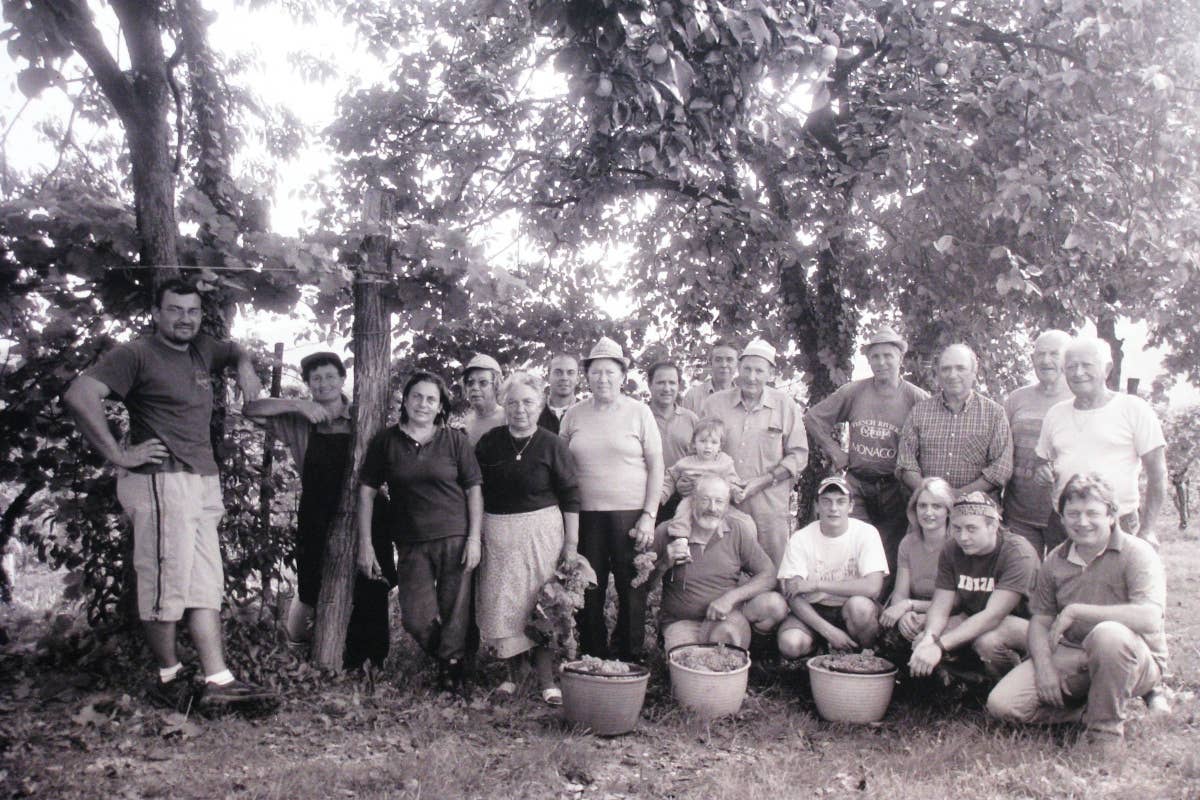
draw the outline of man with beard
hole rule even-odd
[[[185,617],[204,672],[204,686],[198,702],[201,708],[212,708],[273,698],[272,692],[233,678],[224,659],[220,613],[223,595],[223,576],[217,526],[224,513],[217,467],[209,438],[213,398],[212,375],[236,364],[238,385],[247,399],[254,400],[262,390],[249,354],[233,342],[217,340],[201,332],[201,299],[196,287],[175,279],[159,286],[152,311],[155,332],[114,348],[73,382],[63,398],[86,438],[118,470],[117,495],[134,528],[133,564],[136,572],[138,608],[148,644],[158,664],[158,673],[148,687],[147,696],[157,704],[182,710],[191,706],[195,690],[176,654],[176,624]],[[129,441],[118,443],[108,426],[103,403],[111,395],[123,401],[129,413]]]
[[[774,605],[757,603],[756,598],[767,597],[775,583],[775,567],[759,544],[752,518],[729,507],[730,485],[720,476],[706,475],[698,479],[692,495],[688,537],[670,539],[667,522],[656,527],[654,545],[659,569],[668,572],[663,588],[660,618],[665,651],[686,643],[725,643],[745,647],[749,646],[752,628],[767,633],[776,626],[787,611],[777,612]]]

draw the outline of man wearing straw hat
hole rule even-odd
[[[990,675],[998,677],[1016,665],[1025,649],[1028,624],[1027,598],[1032,593],[1039,558],[1025,539],[1002,528],[999,511],[988,495],[982,492],[969,492],[954,503],[950,518],[950,533],[954,540],[948,543],[940,555],[933,599],[927,612],[925,633],[915,642],[909,668],[912,676],[929,676],[948,654],[969,646],[979,658]]]
[[[852,498],[852,517],[872,524],[880,534],[891,574],[895,575],[898,546],[907,531],[907,488],[894,476],[900,433],[912,408],[918,401],[928,398],[928,393],[900,377],[900,366],[908,345],[901,335],[889,326],[880,326],[862,347],[873,373],[873,377],[847,383],[807,411],[804,417],[805,428],[829,457],[835,469],[845,471]],[[849,437],[846,449],[834,436],[834,426],[848,422]]]
[[[807,437],[801,414],[795,402],[783,392],[769,385],[776,375],[776,349],[763,340],[754,340],[740,353],[737,384],[732,388],[712,394],[705,403],[703,417],[716,417],[725,424],[727,434],[722,447],[734,458],[737,473],[743,481],[744,498],[737,506],[755,520],[760,543],[776,565],[780,564],[793,524],[789,507],[791,488],[808,461]]]

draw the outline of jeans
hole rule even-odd
[[[472,623],[472,574],[465,572],[461,562],[466,541],[465,535],[424,542],[403,543],[399,547],[397,570],[402,625],[428,655],[444,660],[461,659],[465,656]]]
[[[1064,693],[1065,708],[1058,708],[1042,704],[1037,693],[1033,660],[1027,660],[1014,669],[998,683],[989,696],[987,706],[993,716],[1014,722],[1051,724],[1083,721],[1089,729],[1122,736],[1127,702],[1132,698],[1142,696],[1157,686],[1161,679],[1161,671],[1144,639],[1125,626],[1112,620],[1098,623],[1082,641],[1082,647],[1061,644],[1053,650],[1053,662],[1059,673],[1067,678],[1068,692]]]

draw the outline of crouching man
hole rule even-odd
[[[933,599],[927,613],[925,631],[915,644],[909,664],[910,673],[916,678],[931,675],[948,653],[970,646],[979,658],[988,674],[996,678],[1016,665],[1024,651],[1028,625],[1026,600],[1032,590],[1039,560],[1031,545],[1021,537],[1001,528],[998,509],[988,496],[981,492],[971,492],[956,500],[950,515],[951,540],[940,555]]]
[[[778,628],[777,641],[781,656],[792,659],[808,655],[822,639],[834,650],[854,650],[873,646],[880,633],[878,598],[888,571],[886,556],[879,533],[871,524],[850,517],[852,492],[845,478],[832,476],[820,481],[817,494],[818,520],[798,530],[790,537],[778,574],[782,597],[790,613]]]
[[[764,633],[772,630],[785,615],[771,599],[775,578],[775,567],[759,543],[754,522],[749,516],[730,507],[730,485],[720,476],[706,475],[699,478],[692,495],[687,538],[669,538],[667,522],[659,525],[655,533],[655,548],[659,570],[669,570],[663,589],[660,619],[665,652],[687,643],[723,643],[748,648],[752,628]]]
[[[1071,476],[1056,503],[1069,539],[1049,553],[1039,570],[1031,605],[1033,615],[1028,634],[1029,659],[1007,675],[988,697],[988,712],[999,718],[1022,723],[1062,723],[1082,720],[1087,728],[1086,742],[1102,751],[1123,740],[1126,705],[1131,698],[1145,695],[1159,685],[1168,658],[1164,630],[1165,584],[1163,566],[1152,544],[1121,530],[1114,490],[1098,473]]]

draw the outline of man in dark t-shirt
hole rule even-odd
[[[929,675],[948,653],[968,645],[974,650],[989,674],[998,677],[1016,665],[1025,649],[1028,626],[1027,600],[1032,590],[1038,567],[1038,557],[1026,540],[1000,527],[1000,513],[989,497],[981,492],[971,492],[959,498],[951,512],[950,527],[951,539],[940,555],[934,595],[927,614],[925,632],[915,643],[909,666],[912,674],[918,677]]]
[[[236,365],[240,389],[251,400],[262,391],[249,354],[232,342],[219,341],[200,333],[201,299],[196,288],[176,279],[159,286],[152,311],[156,332],[112,349],[72,383],[63,398],[86,438],[118,471],[117,494],[124,511],[132,519],[139,616],[159,668],[147,691],[148,698],[161,705],[185,711],[196,697],[192,681],[179,662],[176,649],[176,626],[186,614],[204,674],[204,687],[197,703],[204,708],[272,699],[274,693],[233,678],[224,661],[220,616],[223,594],[223,577],[217,527],[224,512],[216,464],[209,438],[213,396],[211,375]],[[123,401],[130,415],[129,441],[119,444],[108,427],[103,402],[111,396]]]
[[[852,494],[851,516],[871,524],[879,532],[887,559],[890,575],[896,575],[898,547],[909,526],[906,511],[909,492],[895,475],[899,436],[911,409],[919,401],[927,398],[929,393],[900,377],[900,366],[907,347],[906,341],[892,328],[883,325],[862,346],[873,373],[873,377],[848,383],[809,409],[804,418],[805,429],[828,456],[837,470],[845,470]],[[849,425],[849,440],[845,449],[834,435],[834,429],[843,422]]]

